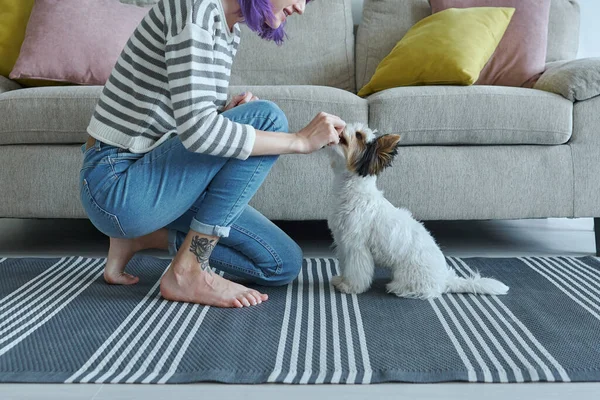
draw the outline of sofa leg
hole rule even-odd
[[[595,236],[596,252],[596,256],[600,258],[600,218],[594,218],[594,226]]]

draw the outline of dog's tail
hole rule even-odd
[[[493,295],[502,295],[507,293],[510,287],[495,279],[481,277],[479,273],[474,273],[468,278],[462,278],[453,273],[449,278],[447,282],[446,293],[467,293]]]

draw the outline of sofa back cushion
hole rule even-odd
[[[317,85],[330,86],[355,92],[354,53],[354,45],[353,22],[351,8],[352,0],[315,0],[307,4],[303,15],[293,14],[287,21],[286,30],[288,37],[280,48],[273,42],[268,42],[260,38],[241,23],[241,43],[232,68],[231,85]]]
[[[371,78],[380,61],[391,51],[396,44],[415,23],[431,14],[431,8],[428,0],[365,0],[363,10],[362,22],[358,28],[356,43],[356,79],[358,88],[362,88]],[[579,42],[579,36],[580,12],[578,0],[552,0],[548,31],[548,41],[546,61],[568,60],[576,58]]]
[[[233,63],[229,85],[316,85],[329,86],[356,92],[354,61],[354,36],[351,6],[352,0],[318,0],[308,3],[303,15],[294,14],[287,20],[286,31],[288,37],[280,48],[273,42],[268,42],[247,28],[245,24],[240,24],[241,34],[241,43]],[[119,0],[123,3],[141,5],[154,4],[160,0]]]

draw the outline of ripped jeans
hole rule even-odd
[[[147,153],[139,154],[98,141],[86,151],[85,144],[81,147],[83,162],[80,172],[80,194],[82,205],[93,225],[107,236],[117,238],[133,238],[143,236],[164,227],[168,229],[168,249],[171,256],[176,254],[190,229],[208,235],[220,237],[208,260],[212,267],[265,286],[286,285],[295,279],[302,265],[302,250],[288,235],[248,203],[266,177],[279,155],[250,156],[245,160],[188,152],[177,135]],[[277,105],[269,101],[257,100],[227,110],[221,114],[233,121],[252,125],[258,130],[288,132],[287,118]]]

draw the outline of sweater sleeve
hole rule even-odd
[[[227,87],[228,77],[214,61],[218,55],[214,49],[214,37],[209,31],[193,23],[188,23],[178,34],[167,41],[165,51],[168,84],[177,131],[183,144],[189,151],[217,156],[246,160],[250,155],[255,142],[256,132],[253,126],[234,122],[219,114],[216,104],[217,89]]]

